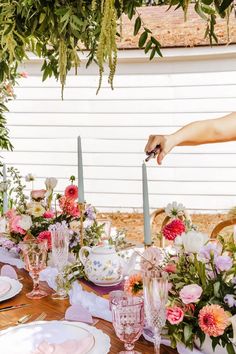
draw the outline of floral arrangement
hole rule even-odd
[[[81,218],[83,218],[83,226],[84,230],[83,241],[83,245],[92,246],[99,244],[103,226],[96,223],[96,211],[94,207],[87,204],[83,215],[81,215],[78,202],[78,188],[74,183],[75,178],[73,176],[70,178],[71,184],[66,187],[63,195],[54,192],[57,182],[56,178],[46,178],[45,183],[45,188],[37,190],[32,189],[29,197],[24,194],[24,185],[21,184],[20,177],[17,173],[14,190],[15,194],[15,201],[11,201],[12,208],[5,213],[5,218],[1,219],[1,231],[5,237],[2,237],[0,242],[2,247],[15,252],[19,251],[18,243],[23,240],[31,238],[36,238],[40,240],[46,239],[48,244],[48,248],[51,249],[51,237],[50,226],[57,223],[66,222],[70,230],[70,252],[77,255],[80,248],[80,232]],[[31,182],[33,187],[34,177],[30,174],[26,176],[26,182]]]
[[[217,346],[224,348],[228,354],[236,354],[236,246],[232,235],[226,239],[219,236],[215,241],[209,240],[207,235],[196,231],[192,228],[187,229],[184,222],[180,223],[178,218],[173,218],[163,233],[166,233],[168,240],[173,240],[173,246],[175,253],[169,254],[165,251],[161,253],[159,249],[151,248],[145,251],[141,263],[141,267],[143,271],[156,267],[169,273],[169,298],[166,311],[166,333],[171,341],[172,347],[176,347],[179,342],[192,350],[196,341],[204,347],[204,341],[210,339],[212,354]],[[141,294],[143,289],[141,274],[132,275],[126,282],[125,289],[132,295]],[[165,256],[160,258],[157,254]]]

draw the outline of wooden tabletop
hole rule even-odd
[[[21,293],[15,297],[9,300],[0,303],[0,308],[7,306],[19,304],[30,304],[27,307],[8,311],[0,312],[0,329],[6,326],[11,322],[15,322],[21,317],[26,314],[31,314],[32,316],[28,322],[32,321],[44,311],[47,315],[46,320],[60,320],[64,318],[65,311],[69,305],[68,300],[53,300],[50,295],[52,292],[45,282],[42,287],[48,291],[49,295],[46,297],[39,300],[31,300],[26,297],[26,293],[32,290],[32,281],[28,273],[24,270],[15,269],[17,272],[20,278],[24,278],[20,281],[23,283],[23,289]],[[112,324],[106,321],[100,319],[95,326],[107,334],[111,340],[111,347],[110,354],[116,354],[122,350],[123,350],[123,344],[116,336]],[[153,345],[141,337],[137,342],[135,346],[136,350],[144,354],[154,354]],[[168,347],[162,346],[161,354],[176,354],[176,351]]]

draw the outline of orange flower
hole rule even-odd
[[[198,318],[199,322],[199,325],[202,331],[206,334],[210,336],[216,337],[221,336],[228,325],[230,324],[229,321],[230,314],[224,310],[221,306],[213,304],[212,305],[208,305],[204,307],[200,310]]]
[[[143,291],[143,282],[141,273],[136,273],[138,274],[131,275],[126,281],[124,285],[124,290],[129,293],[129,294],[133,296],[135,295],[137,296],[142,295]]]

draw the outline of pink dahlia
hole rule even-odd
[[[176,237],[180,235],[184,232],[185,232],[185,225],[183,221],[179,219],[174,219],[174,220],[169,223],[170,224],[165,225],[162,231],[162,232],[164,236],[167,240],[175,240]]]
[[[50,248],[50,251],[52,247],[51,240],[51,232],[49,231],[43,231],[41,232],[40,232],[37,238],[40,241],[47,240],[47,245],[49,250]]]
[[[67,186],[65,190],[65,194],[66,198],[74,200],[78,198],[78,187],[72,184],[72,185]]]
[[[224,332],[226,328],[230,323],[229,320],[230,314],[224,310],[221,306],[214,304],[210,305],[207,305],[200,310],[198,318],[199,322],[199,325],[202,331],[206,334],[210,336],[217,337],[223,335]]]

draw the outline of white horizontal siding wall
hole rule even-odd
[[[115,83],[115,91],[111,90],[104,79],[104,87],[96,97],[96,89],[98,81],[97,68],[93,66],[87,70],[83,66],[78,77],[71,74],[68,78],[63,101],[61,101],[59,84],[51,79],[42,84],[40,70],[41,62],[33,58],[23,69],[29,72],[29,78],[20,80],[20,86],[16,88],[17,99],[9,104],[8,124],[15,151],[2,153],[6,163],[17,167],[23,175],[31,172],[37,176],[35,187],[42,188],[45,176],[56,176],[59,180],[58,191],[62,191],[71,175],[77,175],[76,136],[82,136],[86,200],[104,211],[119,210],[140,210],[142,201],[141,194],[141,165],[144,157],[143,150],[149,134],[167,134],[196,119],[215,118],[236,110],[236,51],[234,46],[229,47],[164,50],[164,59],[149,62],[139,51],[121,52]],[[150,204],[152,208],[161,207],[174,200],[184,203],[187,208],[195,210],[209,210],[213,212],[226,210],[236,204],[236,142],[196,147],[177,148],[167,157],[162,167],[157,167],[155,162],[151,161],[148,166]]]

